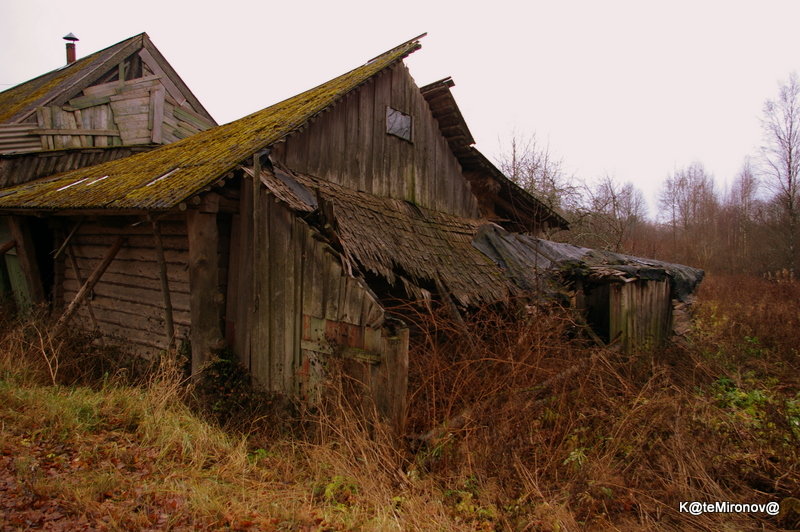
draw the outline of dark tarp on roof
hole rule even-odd
[[[703,279],[704,271],[688,266],[582,247],[540,239],[524,234],[510,233],[492,223],[480,227],[475,237],[473,244],[504,269],[513,280],[525,288],[541,282],[539,276],[545,272],[548,276],[557,272],[577,274],[596,279],[633,278],[648,280],[662,280],[668,277],[671,281],[672,297],[684,302]]]

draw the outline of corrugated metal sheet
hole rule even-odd
[[[97,208],[167,210],[219,179],[253,154],[301,128],[305,123],[375,75],[402,59],[421,46],[416,38],[377,57],[366,64],[317,87],[234,122],[205,131],[183,140],[146,153],[67,173],[0,191],[0,208],[61,209]]]
[[[142,145],[138,146],[122,146],[100,147],[77,149],[51,150],[42,152],[0,155],[0,188],[29,182],[41,178],[64,172],[130,156],[134,154],[154,149],[155,145]]]

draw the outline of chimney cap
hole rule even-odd
[[[63,38],[64,40],[71,41],[77,41],[79,40],[74,34],[70,32],[65,36]]]

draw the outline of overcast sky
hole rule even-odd
[[[577,177],[588,181],[607,174],[622,182],[631,181],[644,190],[652,206],[662,180],[677,168],[699,160],[721,183],[737,174],[745,156],[754,154],[761,142],[760,118],[764,100],[776,96],[779,82],[800,68],[800,2],[780,1],[736,2],[558,1],[540,2],[468,1],[340,2],[150,1],[139,2],[4,0],[0,3],[0,91],[64,64],[64,34],[77,34],[79,58],[144,30],[219,123],[231,121],[330,79],[422,32],[429,32],[420,49],[406,61],[419,86],[450,75],[456,83],[454,93],[480,150],[495,160],[513,131],[523,135],[535,134]]]

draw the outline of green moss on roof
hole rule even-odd
[[[171,208],[219,179],[253,154],[294,132],[315,116],[378,73],[399,61],[420,47],[418,40],[412,40],[377,57],[366,64],[314,88],[236,121],[210,129],[152,151],[13,187],[0,191],[0,208],[63,209],[101,208],[163,210]]]
[[[30,114],[35,108],[48,103],[81,79],[94,68],[136,39],[141,39],[144,34],[139,34],[98,52],[85,57],[69,65],[64,66],[6,90],[0,93],[0,123],[13,122]]]

